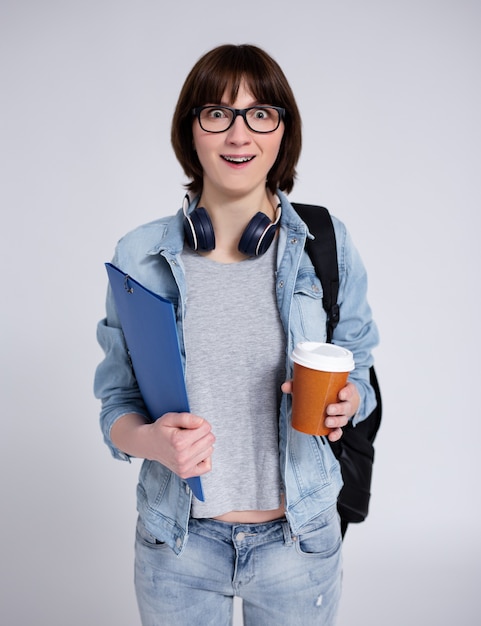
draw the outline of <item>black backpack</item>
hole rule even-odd
[[[380,390],[374,366],[370,367],[370,382],[375,392],[377,405],[370,415],[354,427],[350,422],[343,429],[343,436],[338,442],[331,442],[326,438],[340,464],[344,485],[339,495],[337,506],[340,517],[343,537],[349,523],[363,522],[368,514],[371,491],[372,470],[374,459],[374,448],[373,443],[381,423],[382,411],[382,402]],[[318,206],[293,203],[294,208],[314,236],[314,240],[307,239],[306,248],[323,288],[323,306],[327,315],[327,342],[331,341],[334,330],[340,318],[340,311],[337,301],[339,283],[337,249],[334,229],[330,215],[326,208]]]

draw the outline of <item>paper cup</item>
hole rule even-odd
[[[335,344],[312,342],[301,342],[294,349],[291,356],[294,363],[294,369],[292,399],[292,427],[303,433],[314,435],[327,435],[332,429],[325,427],[326,409],[327,405],[338,402],[338,393],[346,384],[349,373],[354,369],[354,360],[352,352]]]

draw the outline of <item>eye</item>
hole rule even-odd
[[[228,117],[229,111],[226,110],[222,108],[211,108],[205,110],[205,114],[209,117],[213,119],[224,119]]]
[[[252,112],[254,118],[258,120],[265,120],[269,119],[272,115],[270,110],[268,109],[254,109]]]

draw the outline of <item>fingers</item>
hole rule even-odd
[[[200,476],[209,472],[212,470],[212,456],[209,456],[197,464],[190,474],[185,477]]]
[[[154,460],[158,460],[182,478],[186,478],[204,474],[211,470],[212,466],[211,458],[213,453],[215,438],[211,430],[211,426],[205,419],[189,413],[168,413],[152,424],[156,445]]]
[[[183,478],[203,474],[211,470],[211,458],[214,448],[215,437],[211,431],[210,425],[206,420],[200,419],[200,421],[195,420],[191,421],[183,422],[189,424],[191,428],[184,426],[176,429],[172,432],[171,443],[176,461],[176,473]],[[198,424],[198,426],[192,428],[192,424]]]
[[[346,386],[341,389],[338,395],[339,402],[329,405],[326,409],[327,416],[324,424],[332,429],[327,438],[333,442],[337,441],[342,438],[343,433],[342,428],[348,424],[350,418],[356,413],[359,406],[359,394],[356,387],[353,383],[349,382]]]
[[[327,436],[329,440],[333,442],[337,441],[342,437],[343,433],[342,429],[340,428],[336,428],[331,431]]]
[[[196,415],[189,413],[186,412],[182,413],[167,413],[162,416],[161,421],[164,426],[169,426],[173,428],[196,429],[200,427],[204,423],[206,423],[204,419]]]
[[[344,388],[340,390],[338,397],[341,402],[349,402],[351,406],[351,411],[349,414],[349,418],[353,415],[358,411],[360,403],[360,397],[359,392],[356,385],[352,382],[348,382]]]
[[[358,410],[360,401],[359,394],[355,385],[349,382],[346,386],[341,389],[338,395],[339,402],[328,405],[326,412],[327,416],[325,422],[327,427],[336,428],[343,427],[347,424],[349,420]]]
[[[172,439],[172,445],[175,452],[176,466],[176,473],[182,478],[205,474],[212,469],[212,456],[214,449],[215,438],[208,425],[208,431],[202,434],[206,428],[200,428],[194,431],[182,430],[178,430],[174,435]]]
[[[331,404],[326,407],[326,414],[325,425],[330,428],[342,427],[346,425],[351,415],[351,403],[346,401],[341,403]]]

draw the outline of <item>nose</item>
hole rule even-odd
[[[241,143],[243,144],[251,142],[251,136],[250,131],[241,115],[238,115],[234,121],[233,125],[231,126],[227,132],[227,141],[234,143]]]

